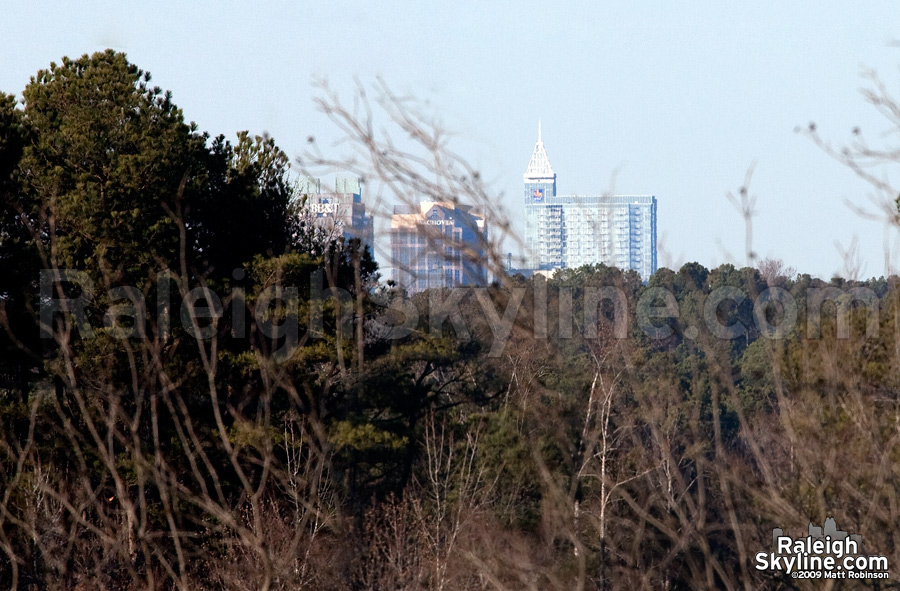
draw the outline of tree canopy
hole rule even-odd
[[[493,286],[433,290],[410,297],[394,285],[380,285],[372,255],[355,240],[329,239],[306,225],[291,194],[287,157],[270,137],[240,131],[234,141],[200,132],[126,55],[111,50],[51,65],[28,82],[21,99],[0,93],[0,584],[15,590],[383,589],[804,589],[819,583],[753,567],[754,554],[771,551],[773,527],[796,534],[833,516],[842,529],[864,533],[866,553],[889,556],[892,577],[900,560],[900,437],[900,279],[820,280],[767,260],[755,268],[726,264],[710,270],[695,262],[658,272],[644,285],[637,273],[600,264],[559,271],[554,277],[502,277]],[[424,159],[379,148],[363,121],[331,104],[331,115],[362,135],[363,148],[406,194],[468,191],[486,201],[484,186],[459,157]],[[437,138],[394,97],[389,112],[411,138]],[[442,172],[456,181],[432,183],[430,175]],[[873,579],[857,581],[859,587],[886,589]]]

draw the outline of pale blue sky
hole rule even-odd
[[[31,75],[51,61],[111,47],[127,52],[132,62],[152,73],[156,84],[173,91],[176,103],[204,130],[231,136],[238,130],[268,131],[293,158],[302,152],[306,136],[334,140],[335,130],[313,107],[311,79],[322,75],[339,88],[349,88],[354,75],[365,82],[381,75],[391,87],[425,99],[459,137],[458,148],[481,168],[509,212],[519,221],[522,175],[534,145],[538,118],[543,120],[543,138],[562,193],[607,191],[614,173],[616,192],[657,195],[662,265],[696,260],[711,268],[732,258],[743,263],[743,222],[724,196],[739,187],[751,162],[757,162],[752,191],[758,198],[754,245],[761,255],[778,256],[801,271],[827,277],[845,268],[835,240],[846,246],[857,236],[865,276],[884,274],[884,236],[884,224],[860,219],[843,204],[845,199],[864,205],[870,189],[793,129],[815,120],[824,137],[838,145],[850,139],[850,129],[859,125],[871,139],[898,144],[899,139],[862,98],[860,67],[874,67],[892,90],[900,89],[900,8],[895,1],[841,2],[616,2],[539,3],[528,2],[435,3],[343,1],[309,2],[124,3],[71,1],[9,4],[0,23],[0,89],[20,94]]]

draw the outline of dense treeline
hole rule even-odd
[[[0,96],[0,320],[0,584],[10,589],[785,589],[821,586],[755,567],[755,554],[772,550],[773,527],[798,535],[829,517],[864,539],[866,554],[885,555],[897,577],[900,506],[900,282],[893,278],[856,282],[787,273],[771,260],[755,268],[685,266],[659,272],[644,286],[636,274],[601,266],[558,272],[552,279],[509,277],[489,288],[434,291],[412,297],[380,283],[371,255],[354,242],[332,241],[306,224],[287,180],[287,159],[270,138],[239,134],[236,144],[200,133],[145,75],[120,54],[108,52],[52,65],[30,81],[20,108],[10,96]],[[886,581],[836,581],[836,588],[888,588]]]

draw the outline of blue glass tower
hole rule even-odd
[[[657,202],[653,195],[557,195],[556,186],[557,178],[551,167],[543,143],[539,124],[538,138],[524,178],[524,206],[526,217],[526,267],[535,270],[571,268],[600,263],[637,271],[645,282],[657,269],[656,236]]]
[[[524,183],[524,200],[526,216],[526,265],[533,269],[547,269],[563,267],[562,250],[564,240],[562,224],[553,222],[563,214],[559,206],[551,204],[556,196],[557,178],[553,170],[543,144],[540,121],[539,121],[538,137],[527,169],[523,177]]]

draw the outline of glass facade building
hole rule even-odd
[[[334,192],[322,191],[320,179],[306,178],[299,181],[295,191],[303,201],[302,213],[309,222],[325,231],[332,238],[344,237],[346,239],[357,238],[374,253],[374,225],[372,216],[367,214],[361,195],[361,187],[359,179],[351,178],[336,178]]]
[[[644,282],[657,270],[657,199],[652,195],[556,195],[556,176],[551,167],[543,143],[539,126],[538,139],[524,177],[524,205],[526,217],[526,266],[535,270],[546,270],[562,268],[576,268],[584,265],[602,263],[622,269],[632,269],[639,273]]]
[[[417,208],[396,207],[392,216],[390,234],[392,269],[392,279],[411,294],[432,288],[468,285],[484,285],[488,277],[483,265],[487,235],[484,217],[471,207],[450,202],[422,201]]]

